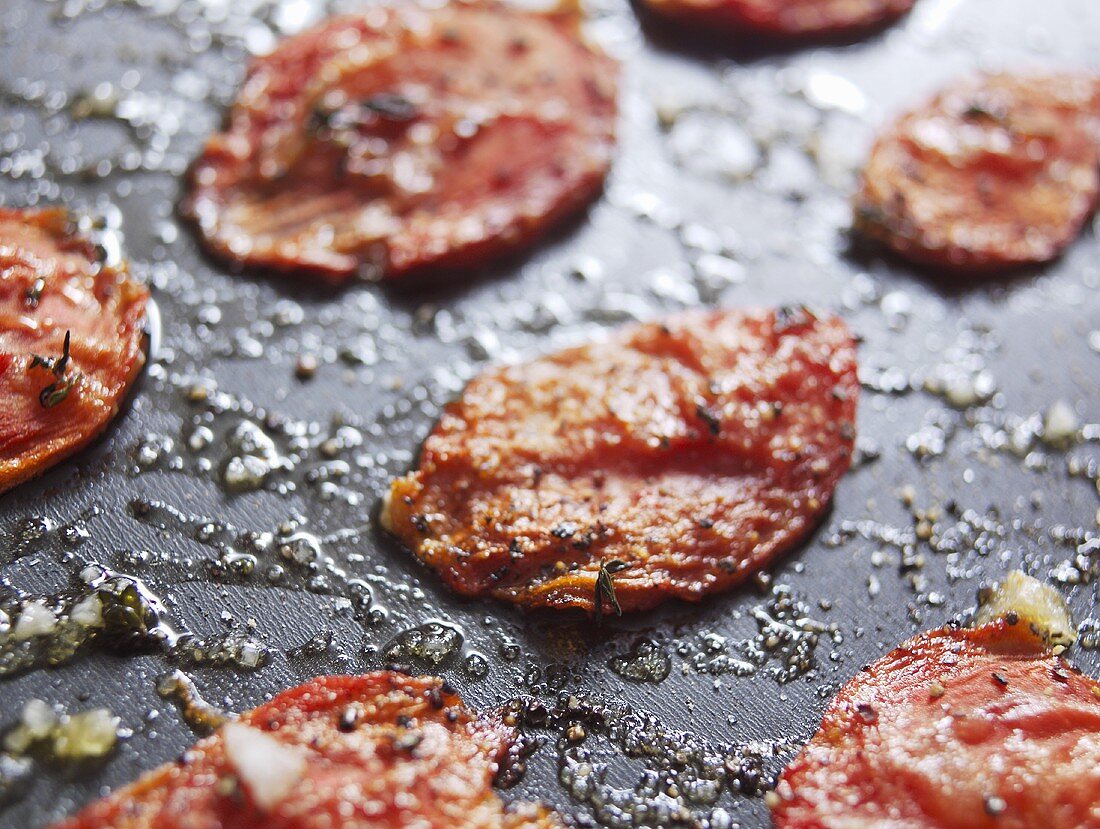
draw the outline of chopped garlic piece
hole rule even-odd
[[[80,601],[69,611],[69,619],[74,623],[89,628],[102,626],[102,603],[98,594],[94,593]]]
[[[22,712],[22,725],[33,740],[42,739],[48,736],[57,725],[59,718],[54,708],[41,699],[33,698],[25,703]]]
[[[14,756],[23,755],[36,745],[44,745],[54,760],[79,761],[107,756],[113,749],[120,735],[119,725],[120,719],[104,708],[93,709],[68,716],[40,699],[31,699],[24,705],[20,722],[4,736],[3,749]]]
[[[1080,427],[1080,422],[1074,409],[1065,400],[1057,400],[1048,409],[1044,418],[1043,437],[1046,442],[1057,446],[1068,443],[1075,437]]]
[[[103,708],[97,708],[71,715],[62,720],[54,735],[53,752],[58,759],[67,760],[80,760],[104,757],[114,749],[119,735],[119,719],[108,710]]]
[[[395,532],[390,514],[391,504],[391,490],[387,489],[382,496],[382,501],[379,516],[379,520],[382,528],[389,532]]]
[[[12,632],[13,639],[24,640],[52,633],[58,622],[55,612],[42,602],[31,602],[24,605],[21,610]]]
[[[222,730],[227,758],[256,804],[267,812],[284,800],[304,774],[307,759],[301,749],[285,744],[270,734],[242,724],[232,722],[225,725]]]
[[[36,742],[49,736],[58,723],[58,714],[48,703],[33,697],[24,704],[20,722],[5,734],[3,746],[6,751],[15,755],[22,755]]]
[[[1065,601],[1055,589],[1017,570],[1010,573],[988,597],[984,598],[975,620],[978,625],[985,624],[1014,612],[1022,622],[1028,623],[1051,645],[1071,645],[1076,639],[1076,632]]]

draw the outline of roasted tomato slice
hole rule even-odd
[[[737,583],[806,537],[827,508],[835,486],[850,464],[858,390],[854,339],[842,320],[798,310],[691,313],[622,330],[606,341],[575,347],[522,365],[493,369],[472,380],[460,399],[449,406],[423,448],[418,470],[394,482],[382,514],[382,523],[459,593],[492,596],[530,607],[577,608],[592,613],[646,609],[672,596],[694,600]]]
[[[647,6],[659,14],[692,23],[729,31],[735,34],[760,34],[776,38],[810,38],[854,34],[878,28],[900,17],[912,7],[914,0],[644,0]]]
[[[126,269],[101,263],[91,242],[75,232],[67,212],[58,208],[18,210],[0,208],[0,493],[36,475],[85,446],[106,428],[145,361],[142,336],[149,291],[129,278]]]
[[[926,104],[904,115],[877,140],[862,175],[854,206],[856,230],[916,262],[966,272],[998,270],[1055,259],[1072,242],[1096,207],[1100,180],[1100,77],[1068,74],[1035,77],[998,75],[967,79],[947,88]]]
[[[596,195],[610,164],[614,138],[616,64],[582,41],[576,14],[536,14],[494,5],[457,2],[433,11],[410,4],[331,19],[317,28],[283,42],[271,55],[255,61],[230,113],[227,131],[213,136],[191,171],[191,191],[183,210],[196,220],[209,250],[233,262],[282,270],[309,272],[336,283],[356,274],[390,278],[428,269],[468,269],[525,245]]]
[[[454,827],[458,829],[531,829],[560,826],[553,814],[533,805],[506,807],[491,787],[499,763],[515,742],[516,734],[496,716],[474,717],[439,678],[414,678],[386,671],[365,675],[320,677],[279,695],[196,744],[177,762],[162,767],[90,806],[54,829],[353,829],[397,829],[401,827]]]
[[[1080,829],[1100,826],[1100,685],[1052,654],[1027,623],[1010,616],[971,630],[947,629],[919,635],[864,670],[841,691],[828,708],[818,732],[785,771],[775,792],[769,796],[777,829],[827,829],[831,827],[873,826],[888,829]]]

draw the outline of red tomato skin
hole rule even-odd
[[[614,152],[617,64],[581,37],[577,13],[538,14],[485,2],[455,2],[433,11],[411,3],[335,17],[280,44],[271,55],[255,60],[229,114],[227,130],[211,137],[189,173],[190,189],[181,208],[195,222],[209,252],[234,264],[307,275],[338,285],[358,275],[390,279],[419,274],[468,271],[528,246],[580,210],[600,192]]]
[[[854,229],[912,262],[951,273],[980,275],[1052,261],[1072,243],[1096,208],[1100,194],[1100,77],[1068,73],[1057,75],[987,75],[960,79],[886,128],[874,144],[854,198]]]
[[[145,362],[143,330],[149,291],[130,278],[125,264],[117,267],[101,263],[91,242],[77,233],[67,212],[60,208],[28,209],[0,208],[0,494],[35,476],[85,447],[109,426]],[[60,376],[47,365],[36,365],[35,355],[55,361],[62,359],[66,334],[70,333],[70,358]],[[48,386],[62,389],[48,406],[42,398]]]
[[[735,40],[761,36],[778,40],[800,40],[858,35],[877,29],[901,17],[913,6],[915,0],[645,0],[646,6],[659,15],[709,29],[710,33],[720,32]]]
[[[608,589],[597,586],[605,567],[622,612],[644,610],[672,597],[694,601],[737,584],[806,538],[825,511],[852,457],[858,394],[855,340],[842,320],[798,309],[696,312],[622,329],[606,340],[571,348],[521,365],[490,369],[472,381],[458,400],[448,406],[423,448],[418,469],[394,482],[382,515],[382,523],[459,594],[491,596],[528,607],[613,612]]]
[[[1091,829],[1100,826],[1100,684],[1052,654],[1022,621],[1013,626],[1002,620],[974,629],[945,629],[919,635],[864,670],[833,699],[817,733],[786,769],[771,800],[776,829],[825,829],[854,825],[900,829]]]
[[[256,805],[246,787],[237,783],[220,731],[198,743],[177,762],[162,766],[51,829],[395,829],[412,826],[452,826],[456,829],[553,829],[560,826],[553,814],[531,803],[505,807],[491,787],[493,777],[517,736],[497,715],[474,717],[442,680],[383,671],[359,676],[324,676],[284,692],[240,717],[240,721],[308,754],[305,772],[286,797],[267,812]]]

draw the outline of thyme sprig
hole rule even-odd
[[[603,610],[605,599],[617,616],[622,616],[622,610],[616,595],[612,575],[628,568],[629,564],[619,560],[613,560],[609,562],[600,564],[595,586],[595,618],[598,624],[602,623],[604,611]]]
[[[71,376],[66,376],[70,358],[71,331],[67,330],[64,338],[62,354],[57,358],[45,357],[38,355],[32,355],[30,369],[41,367],[52,373],[57,379],[42,390],[39,395],[40,405],[45,408],[51,408],[64,401],[81,376],[80,372],[74,372]]]

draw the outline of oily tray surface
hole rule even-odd
[[[24,702],[38,698],[72,713],[106,706],[128,734],[105,762],[74,764],[38,756],[20,770],[0,761],[1,826],[39,827],[183,751],[202,724],[176,703],[188,681],[209,705],[239,712],[319,673],[357,673],[395,663],[449,679],[474,710],[513,705],[534,752],[505,775],[505,800],[543,800],[583,824],[768,827],[761,787],[815,730],[829,698],[862,667],[907,638],[972,610],[979,587],[1018,566],[1061,589],[1081,630],[1068,656],[1093,676],[1100,668],[1100,621],[1095,621],[1100,335],[1100,243],[1091,227],[1050,267],[967,281],[922,271],[848,239],[850,193],[876,128],[958,75],[977,69],[1095,69],[1100,10],[1087,0],[1060,0],[1037,17],[1024,0],[920,0],[901,22],[864,41],[768,51],[696,45],[616,0],[588,4],[590,35],[622,61],[618,149],[603,198],[529,254],[501,262],[481,275],[326,288],[252,272],[238,276],[201,253],[192,229],[177,213],[185,170],[232,100],[249,55],[351,3],[174,0],[147,2],[12,0],[0,10],[0,196],[6,205],[66,203],[95,217],[107,248],[121,241],[134,274],[149,284],[160,315],[154,351],[123,413],[92,448],[0,498],[0,600],[6,608],[47,596],[76,603],[90,580],[141,579],[143,623],[123,637],[63,638],[41,654],[0,646],[0,725],[13,725]],[[676,602],[622,619],[529,615],[497,601],[459,599],[377,526],[378,505],[390,479],[409,471],[441,408],[485,365],[549,352],[626,323],[702,306],[753,307],[803,304],[839,314],[861,338],[857,456],[820,528],[761,578],[695,605]],[[1076,436],[1041,439],[1043,421],[1064,422],[1069,407]]]

